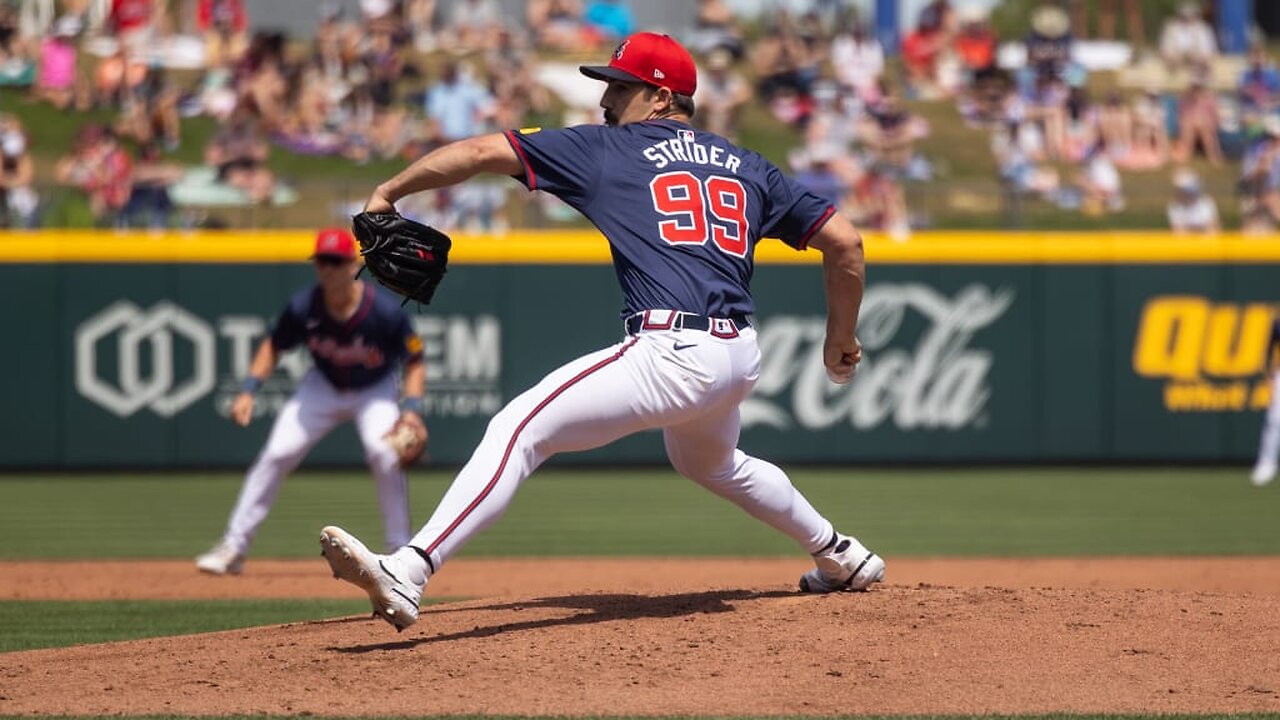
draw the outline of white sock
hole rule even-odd
[[[419,573],[423,579],[423,582],[430,577],[432,573],[429,565],[421,555],[413,548],[406,545],[396,550],[392,555],[404,567],[414,574]]]

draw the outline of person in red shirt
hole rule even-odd
[[[119,142],[113,131],[107,129],[101,141],[99,160],[96,173],[92,176],[87,188],[90,195],[91,206],[100,223],[104,224],[117,225],[122,219],[121,214],[131,194],[133,162],[128,152]]]
[[[107,26],[113,33],[123,46],[135,52],[145,49],[151,39],[154,0],[112,0],[110,13],[107,19]]]
[[[957,34],[954,47],[966,70],[973,75],[993,69],[996,63],[997,37],[988,23],[985,14],[966,14],[963,20],[961,31]]]
[[[912,86],[918,90],[928,92],[934,87],[936,75],[936,66],[939,55],[945,47],[947,38],[940,25],[922,22],[902,40],[902,55]]]

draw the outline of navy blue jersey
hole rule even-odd
[[[323,291],[318,285],[299,291],[288,302],[271,333],[272,344],[279,353],[301,344],[307,347],[317,368],[335,388],[342,390],[368,387],[386,376],[396,364],[421,359],[423,343],[413,330],[408,317],[397,301],[366,283],[359,307],[348,320],[340,322],[330,316],[324,304]]]
[[[505,134],[526,169],[521,181],[531,190],[543,190],[559,197],[586,217],[607,237],[624,297],[623,316],[647,309],[671,309],[718,317],[754,312],[749,286],[753,270],[753,251],[761,237],[776,237],[800,250],[836,211],[830,202],[810,193],[760,155],[738,147],[723,138],[669,119],[614,126],[587,125],[555,130],[516,130]]]

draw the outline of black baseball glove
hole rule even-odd
[[[448,253],[451,247],[451,239],[439,230],[403,217],[397,213],[372,213],[362,212],[352,217],[353,232],[360,245],[365,267],[381,284],[409,300],[414,300],[422,304],[429,304],[447,269]]]

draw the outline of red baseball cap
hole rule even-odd
[[[321,257],[334,257],[349,260],[357,257],[355,237],[346,229],[337,227],[321,229],[316,235],[315,248],[312,258]]]
[[[580,71],[589,78],[606,81],[641,82],[660,87],[666,87],[677,94],[692,96],[696,92],[697,72],[693,58],[685,48],[668,35],[649,32],[638,32],[628,37],[617,47],[608,66],[580,66]]]

